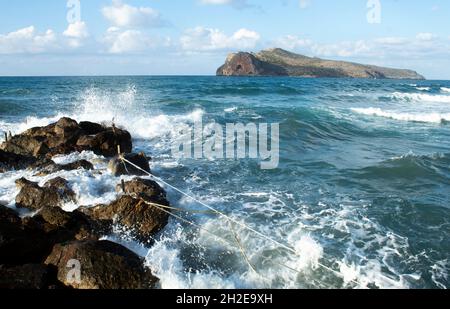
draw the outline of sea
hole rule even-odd
[[[437,81],[335,79],[162,76],[111,77],[0,77],[0,139],[6,131],[18,134],[32,127],[46,125],[66,116],[81,121],[112,123],[129,130],[132,135],[135,152],[143,151],[150,157],[152,173],[187,196],[163,183],[174,211],[167,227],[152,239],[151,245],[138,243],[120,225],[103,238],[122,244],[140,255],[160,281],[160,288],[250,288],[305,289],[450,288],[450,81]],[[280,158],[278,168],[263,170],[256,159],[175,158],[171,149],[181,126],[201,120],[205,123],[279,123]],[[113,201],[119,196],[114,187],[121,181],[107,170],[107,161],[90,151],[52,158],[59,164],[86,158],[95,165],[96,171],[74,170],[38,177],[35,171],[11,171],[0,175],[0,202],[14,209],[17,190],[14,181],[22,176],[42,184],[58,175],[66,179],[77,194],[77,203],[68,203],[63,208],[70,212],[81,206],[92,206]],[[221,212],[216,214],[204,205]]]

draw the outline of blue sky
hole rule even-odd
[[[414,69],[432,79],[450,79],[450,0],[342,0],[338,1],[322,0],[44,0],[37,1],[25,0],[6,1],[0,0],[0,75],[114,75],[118,74],[171,75],[211,75],[222,64],[227,54],[238,50],[253,51],[274,47],[279,47],[311,56]]]

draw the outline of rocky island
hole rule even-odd
[[[258,53],[241,52],[230,54],[227,58],[225,64],[217,70],[217,76],[291,76],[316,78],[320,77],[339,78],[356,78],[379,79],[403,79],[422,80],[426,78],[413,70],[387,68],[371,65],[366,65],[349,62],[328,60],[309,57],[293,53],[279,48],[265,50]]]

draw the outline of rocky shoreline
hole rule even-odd
[[[20,190],[15,199],[16,210],[25,210],[27,214],[24,218],[17,211],[0,204],[0,288],[21,289],[145,289],[158,287],[158,279],[153,275],[151,269],[145,268],[142,258],[121,245],[101,239],[112,233],[113,227],[118,225],[126,229],[133,238],[147,246],[151,246],[153,237],[167,225],[170,216],[169,211],[163,208],[170,206],[164,190],[154,181],[140,178],[142,171],[124,164],[117,155],[118,148],[127,159],[150,173],[149,160],[143,153],[137,154],[133,153],[131,133],[114,125],[109,126],[88,122],[78,122],[69,118],[62,118],[57,122],[44,127],[32,128],[19,135],[11,136],[0,145],[0,174],[10,171],[29,170],[39,176],[52,174],[56,172],[83,169],[95,173],[94,165],[90,161],[83,160],[64,165],[56,164],[51,158],[56,155],[66,155],[76,152],[91,151],[110,160],[108,168],[110,173],[118,178],[117,185],[118,199],[107,205],[79,205],[75,193],[66,180],[60,177],[52,178],[42,186],[25,178],[17,179],[16,186]],[[67,201],[77,205],[78,209],[72,212],[65,211],[61,208]],[[132,174],[137,178],[121,183],[119,176]],[[73,270],[78,262],[81,267],[79,276],[73,276]]]

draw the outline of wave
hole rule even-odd
[[[418,114],[408,113],[389,111],[385,111],[379,108],[369,107],[371,108],[352,108],[351,110],[356,113],[371,116],[375,116],[387,118],[395,120],[415,122],[436,123],[444,123],[450,121],[450,113],[424,113]]]
[[[442,95],[421,94],[419,93],[410,93],[394,92],[390,97],[391,99],[405,101],[412,102],[410,101],[425,102],[446,103],[450,103],[450,96]]]
[[[429,87],[416,87],[417,90],[422,91],[429,91],[432,89]]]
[[[446,93],[450,93],[450,88],[444,87],[442,87],[440,88],[442,92]]]

